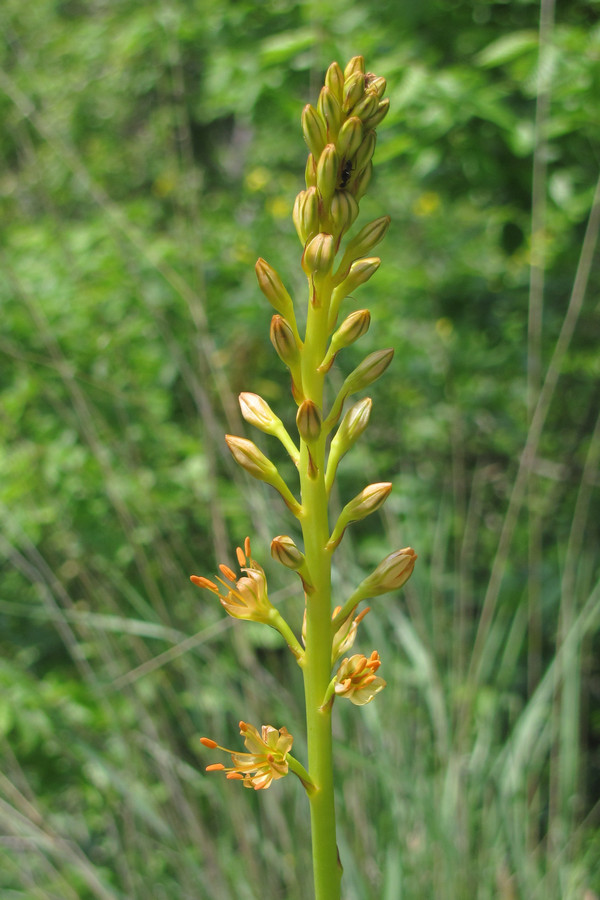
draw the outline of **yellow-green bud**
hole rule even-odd
[[[298,548],[290,537],[286,535],[279,535],[272,540],[271,545],[271,553],[272,557],[288,568],[296,571],[304,565],[305,560],[305,556]]]
[[[376,128],[386,116],[389,109],[390,102],[388,97],[385,99],[380,101],[376,110],[365,122],[365,126],[372,129]]]
[[[372,399],[364,398],[349,409],[344,416],[331,442],[325,476],[325,484],[327,492],[331,490],[339,462],[342,457],[355,443],[365,430],[368,424],[372,407]]]
[[[391,220],[390,216],[382,216],[364,226],[361,230],[347,245],[344,255],[343,265],[345,261],[349,261],[364,256],[378,244],[384,237],[389,227]]]
[[[282,281],[276,270],[269,265],[264,259],[259,258],[255,265],[255,269],[260,289],[271,304],[277,311],[292,318],[294,317],[293,306],[293,302]]]
[[[225,439],[229,449],[236,462],[252,476],[273,486],[280,494],[286,504],[295,515],[300,515],[301,507],[281,477],[276,467],[252,441],[236,436],[226,435]]]
[[[301,264],[303,269],[307,275],[318,274],[325,274],[330,270],[335,254],[334,240],[332,234],[319,233],[308,243],[302,256]]]
[[[333,196],[337,185],[339,164],[339,158],[334,144],[331,143],[326,145],[319,159],[317,167],[317,187],[325,204],[328,206]]]
[[[318,101],[317,110],[326,124],[327,140],[334,141],[338,134],[342,121],[342,112],[340,103],[331,90],[325,85],[321,90]]]
[[[363,361],[346,379],[342,388],[342,392],[345,396],[363,389],[371,384],[375,381],[383,374],[390,364],[394,354],[394,350],[391,347],[370,353]]]
[[[296,365],[299,360],[299,351],[291,328],[286,319],[279,315],[272,316],[270,331],[270,339],[280,359],[290,368]]]
[[[411,547],[395,551],[387,556],[377,567],[359,586],[356,593],[360,593],[362,599],[377,596],[401,588],[409,579],[413,571],[417,555]]]
[[[325,84],[331,91],[340,105],[342,101],[343,93],[344,75],[341,68],[337,62],[333,62],[329,67],[325,76]]]
[[[315,159],[319,159],[327,141],[326,127],[323,120],[317,111],[311,104],[307,104],[302,113],[302,125],[304,137],[309,148]]]
[[[319,231],[319,207],[318,196],[316,187],[311,187],[306,190],[299,193],[296,198],[293,211],[293,220],[300,240],[303,245],[313,238]]]
[[[331,341],[331,347],[336,352],[345,347],[349,346],[365,334],[368,330],[370,325],[371,317],[369,310],[363,309],[352,313],[345,319],[337,330],[332,336]]]
[[[356,104],[352,108],[352,115],[358,117],[364,122],[374,115],[378,108],[378,97],[374,92],[366,91],[365,92]]]
[[[363,197],[366,192],[369,183],[371,179],[373,167],[372,162],[368,162],[366,166],[357,176],[353,181],[352,186],[352,191],[358,202]]]
[[[316,173],[317,171],[315,159],[312,153],[309,153],[305,170],[305,180],[307,188],[316,187]]]
[[[370,485],[361,492],[343,508],[329,540],[326,546],[328,550],[334,549],[339,543],[347,526],[353,522],[361,520],[381,507],[386,500],[392,488],[392,483],[376,483]]]
[[[337,147],[340,159],[348,161],[354,156],[360,146],[363,139],[364,130],[362,121],[357,117],[351,116],[343,123],[338,136]]]
[[[347,275],[335,289],[332,296],[332,306],[335,302],[338,304],[355,289],[369,280],[379,267],[381,262],[380,258],[374,257],[366,257],[354,261],[350,267]]]
[[[266,433],[272,433],[273,429],[281,424],[281,420],[275,415],[266,401],[257,394],[249,392],[241,392],[238,399],[242,415],[245,421]]]
[[[361,144],[356,153],[354,163],[356,170],[360,172],[367,164],[371,160],[374,153],[376,142],[376,135],[374,131],[368,131],[365,135]]]
[[[296,421],[300,437],[307,443],[312,443],[318,439],[320,435],[322,426],[322,417],[321,412],[314,402],[310,400],[304,400],[299,406],[296,417]]]
[[[355,73],[364,73],[365,69],[364,56],[359,55],[352,58],[351,59],[346,66],[344,72],[344,79],[347,80]]]
[[[357,71],[345,79],[343,94],[342,111],[347,115],[363,96],[364,90],[364,82],[365,78],[364,73]]]
[[[334,235],[338,237],[347,231],[352,225],[358,215],[359,208],[354,196],[347,191],[336,191],[331,201],[330,208],[330,218]]]
[[[381,76],[376,76],[372,73],[366,73],[365,80],[365,87],[369,90],[374,91],[379,99],[381,99],[386,89],[386,79]]]

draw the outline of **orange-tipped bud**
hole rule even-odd
[[[279,476],[276,467],[262,452],[253,442],[244,438],[230,435],[226,435],[225,438],[227,445],[236,462],[250,474],[259,480],[268,481],[270,484],[274,478]]]
[[[390,553],[360,585],[356,592],[363,598],[377,596],[401,588],[408,580],[412,573],[418,556],[413,549],[409,547]]]
[[[260,289],[271,304],[278,312],[291,318],[293,315],[293,302],[280,277],[276,270],[272,267],[263,259],[259,258],[255,265],[255,269]]]
[[[296,365],[299,359],[299,353],[292,329],[286,319],[278,315],[272,316],[270,331],[270,339],[280,359],[290,368]]]
[[[249,392],[241,392],[238,398],[241,412],[243,417],[247,422],[265,433],[272,433],[282,421],[273,413],[267,402],[257,394]]]

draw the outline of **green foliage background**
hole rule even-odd
[[[269,633],[233,623],[187,580],[191,572],[208,575],[250,533],[255,557],[268,569],[272,593],[298,627],[302,604],[296,584],[267,560],[269,539],[291,528],[281,503],[234,468],[221,435],[245,433],[235,398],[240,389],[258,392],[292,425],[287,381],[267,338],[271,311],[258,293],[252,265],[260,254],[276,267],[299,298],[306,292],[291,211],[307,158],[299,123],[303,103],[315,100],[328,62],[362,53],[369,69],[387,77],[392,110],[380,129],[374,183],[362,205],[361,223],[388,212],[393,219],[379,272],[349,308],[370,307],[374,320],[368,336],[338,359],[339,381],[367,352],[389,344],[397,350],[392,368],[374,388],[372,426],[340,468],[338,505],[371,481],[393,480],[395,489],[383,513],[345,536],[335,576],[340,601],[387,552],[411,543],[420,558],[408,591],[377,600],[363,627],[361,650],[380,649],[389,688],[367,709],[336,710],[340,843],[347,900],[534,898],[593,900],[600,895],[598,641],[599,612],[600,309],[598,302],[600,27],[598,0],[541,5],[529,0],[424,0],[413,2],[182,0],[36,0],[35,6],[5,0],[1,7],[0,342],[0,892],[3,899],[310,898],[308,816],[300,785],[287,778],[261,797],[203,773],[200,733],[233,745],[238,719],[289,727],[302,759],[303,708],[296,666]]]

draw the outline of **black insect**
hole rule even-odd
[[[352,169],[353,169],[351,161],[346,161],[342,168],[340,180],[340,188],[345,189],[349,183],[352,173]]]

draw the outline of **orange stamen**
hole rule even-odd
[[[206,771],[213,771],[222,770],[226,767],[221,763],[215,763],[217,764],[212,764],[206,767]]]
[[[248,559],[250,559],[251,555],[251,551],[250,538],[247,536],[244,543],[245,554]]]
[[[243,776],[244,777],[241,773],[237,772],[230,772],[225,776],[229,780],[243,780]]]
[[[246,558],[241,548],[239,547],[237,548],[236,549],[236,556],[240,567],[244,567],[246,564]]]
[[[200,742],[205,746],[211,749],[215,749],[218,748],[218,744],[213,740],[206,737],[201,737]]]
[[[218,586],[208,579],[201,576],[191,575],[190,579],[193,583],[200,587],[208,589],[214,592],[218,592]]]
[[[219,569],[225,577],[234,582],[237,580],[236,575],[229,567],[223,564],[219,564]]]

